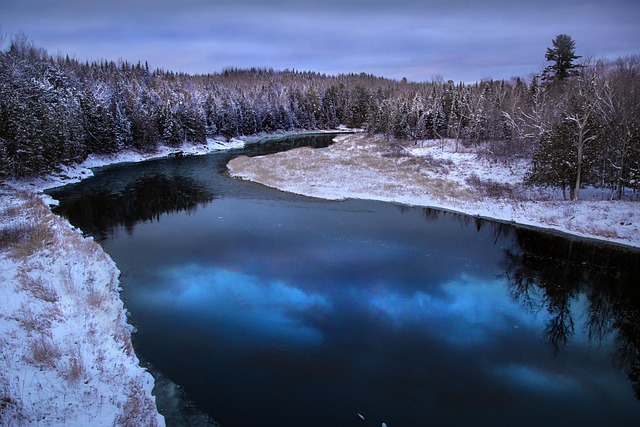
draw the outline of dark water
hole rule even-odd
[[[227,178],[223,173],[227,161],[234,155],[278,150],[278,142],[230,152],[112,167],[97,171],[95,178],[50,192],[62,202],[58,211],[102,243],[122,271],[123,298],[139,331],[134,337],[137,352],[167,378],[181,386],[197,408],[225,426],[365,426],[355,415],[362,412],[373,425],[406,426],[468,426],[472,425],[565,426],[640,425],[640,253],[445,212],[369,201],[328,202],[277,192],[255,184]],[[182,424],[174,413],[166,413],[169,426]],[[286,140],[288,146],[308,142]]]

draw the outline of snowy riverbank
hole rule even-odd
[[[105,425],[135,425],[164,426],[164,418],[158,414],[152,393],[153,379],[139,364],[131,343],[131,328],[127,323],[124,306],[119,297],[119,272],[114,263],[93,239],[85,238],[65,220],[53,214],[41,198],[32,193],[1,189],[0,194],[0,284],[0,425]]]
[[[602,201],[602,194],[594,193],[577,202],[563,201],[561,195],[526,189],[521,185],[526,169],[526,165],[501,166],[462,150],[455,151],[453,141],[424,141],[408,146],[393,145],[382,139],[365,135],[345,135],[336,138],[337,143],[327,149],[319,150],[303,148],[262,157],[239,157],[229,163],[228,168],[231,175],[290,192],[315,197],[336,200],[347,198],[371,199],[412,205],[438,208],[572,234],[640,248],[640,201]]]

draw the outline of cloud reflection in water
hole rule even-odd
[[[280,281],[265,281],[258,277],[214,267],[190,264],[171,268],[163,272],[161,277],[169,285],[160,287],[154,292],[150,292],[144,300],[146,304],[160,307],[164,310],[188,312],[190,317],[199,317],[201,321],[216,325],[221,329],[233,330],[240,340],[245,340],[249,334],[253,340],[259,337],[282,340],[293,340],[310,344],[319,342],[322,338],[320,332],[309,325],[303,324],[299,318],[300,313],[315,310],[330,311],[330,305],[325,297],[312,293],[307,293],[299,288]]]

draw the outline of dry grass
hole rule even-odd
[[[108,300],[108,296],[105,292],[101,292],[98,290],[96,290],[94,286],[90,285],[87,295],[87,302],[90,307],[95,310],[98,310],[103,308]]]
[[[35,332],[44,333],[52,327],[53,322],[59,320],[62,315],[57,305],[49,305],[43,308],[41,313],[36,313],[31,306],[23,304],[16,312],[14,318],[28,334]]]
[[[512,185],[495,181],[490,179],[483,180],[475,174],[470,175],[472,176],[467,177],[465,181],[474,191],[483,196],[491,198],[513,198],[514,193],[514,189]]]
[[[597,236],[603,237],[609,239],[616,239],[620,238],[618,232],[614,229],[605,229],[592,225],[584,230],[586,233]]]
[[[28,224],[13,224],[9,226],[0,229],[0,251],[5,250],[14,246],[21,244],[26,241],[30,233],[32,226]]]
[[[19,275],[19,280],[22,290],[30,293],[33,297],[50,303],[54,303],[58,301],[58,294],[40,278],[34,279],[27,275],[23,270]]]
[[[70,356],[67,362],[61,369],[61,375],[70,383],[77,383],[81,380],[86,376],[86,368],[80,351],[79,350],[75,352],[75,355]]]
[[[55,217],[41,199],[34,194],[20,193],[20,202],[14,204],[2,212],[2,217],[13,219],[17,219],[18,222],[5,227],[0,228],[0,250],[8,250],[10,255],[14,258],[21,259],[27,258],[36,252],[54,243],[54,232],[51,227]]]
[[[19,309],[15,318],[21,326],[23,330],[27,331],[29,334],[35,331],[41,333],[47,330],[51,327],[51,319],[42,319],[37,316],[30,307],[24,306]]]
[[[31,340],[28,345],[28,353],[25,357],[27,362],[41,368],[55,368],[61,356],[61,352],[58,346],[52,340],[52,339],[41,333],[39,336],[32,339]]]
[[[134,356],[134,351],[130,332],[126,325],[126,319],[123,319],[124,314],[120,313],[118,317],[113,334],[114,341],[120,345],[122,350],[129,356],[132,357]]]
[[[154,401],[146,395],[143,385],[138,381],[131,380],[127,387],[127,398],[121,412],[116,419],[114,425],[125,427],[136,427],[140,426],[157,427],[158,425],[156,416],[157,410]]]

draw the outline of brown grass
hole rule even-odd
[[[0,229],[0,251],[5,250],[13,246],[18,245],[24,242],[27,238],[30,233],[32,226],[28,224],[15,224]]]
[[[134,427],[143,426],[156,427],[158,426],[156,417],[157,411],[155,404],[152,399],[147,396],[140,381],[131,380],[127,386],[127,398],[121,412],[116,418],[114,425],[125,427]]]
[[[113,334],[114,341],[120,345],[122,349],[127,355],[131,357],[134,355],[134,351],[131,339],[130,333],[126,326],[126,319],[123,319],[123,314],[120,314],[116,323],[116,327]]]
[[[474,191],[483,196],[491,198],[512,198],[514,191],[513,186],[505,183],[501,183],[490,179],[483,180],[475,174],[473,174],[464,180]]]
[[[10,254],[13,258],[20,259],[24,259],[30,257],[35,253],[54,243],[54,233],[48,223],[42,222],[37,222],[39,223],[27,225],[24,230],[24,236],[10,248]]]
[[[25,304],[18,309],[13,319],[17,321],[24,330],[30,335],[34,332],[42,334],[46,333],[52,326],[53,322],[58,320],[62,315],[58,306],[53,304],[44,307],[41,313],[34,312],[33,308]]]
[[[40,250],[54,243],[54,233],[51,227],[55,217],[41,199],[34,194],[20,193],[21,202],[11,206],[2,213],[3,217],[14,218],[20,218],[19,223],[0,228],[0,250],[8,250],[10,255],[14,258],[21,259],[28,257]]]
[[[103,292],[97,291],[93,285],[89,285],[90,287],[87,296],[87,302],[89,306],[96,310],[101,309],[105,305],[108,300],[108,296]]]
[[[43,368],[55,368],[61,356],[61,352],[57,345],[48,337],[41,333],[39,336],[34,338],[30,341],[28,346],[29,352],[26,356],[26,361],[31,364]]]
[[[79,351],[77,351],[76,354],[71,356],[68,361],[61,370],[62,375],[68,382],[72,383],[76,383],[85,377],[86,371],[85,365],[82,357]]]
[[[24,306],[18,310],[15,320],[17,320],[23,329],[29,333],[36,331],[41,333],[50,328],[51,326],[51,321],[48,319],[40,319],[33,311],[30,307]]]
[[[23,290],[30,293],[33,297],[50,303],[54,303],[58,301],[58,296],[56,292],[50,287],[40,278],[35,279],[30,277],[24,271],[19,274],[19,281]]]

